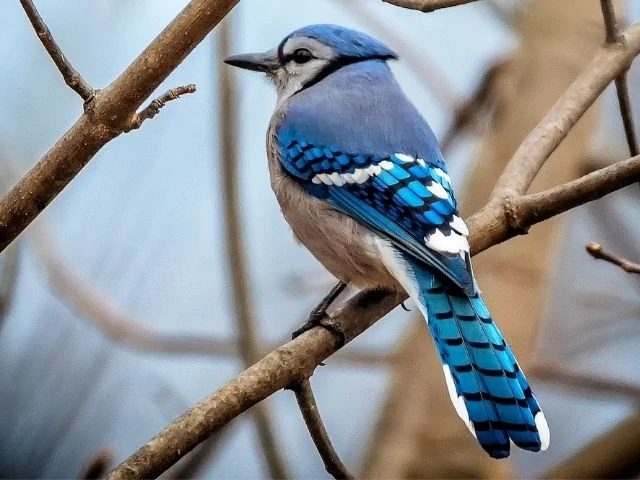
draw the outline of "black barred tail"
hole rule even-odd
[[[510,447],[509,438],[521,448],[535,452],[546,449],[549,443],[549,430],[543,413],[529,385],[514,356],[494,322],[484,302],[478,293],[470,297],[464,294],[459,287],[440,281],[439,277],[420,262],[408,260],[418,287],[418,300],[422,310],[427,312],[429,328],[443,363],[444,372],[451,399],[457,412],[485,450],[494,458],[503,458],[509,455]]]

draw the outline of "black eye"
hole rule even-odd
[[[307,49],[305,48],[300,48],[295,50],[291,56],[292,60],[296,63],[301,64],[305,63],[312,59],[313,57],[312,53]]]

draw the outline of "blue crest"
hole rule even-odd
[[[321,42],[335,50],[339,58],[346,59],[380,59],[384,60],[397,58],[397,54],[384,44],[372,37],[361,32],[337,25],[327,24],[317,24],[303,27],[291,33],[282,41],[277,50],[281,52],[285,44],[289,39],[297,37],[309,37]]]

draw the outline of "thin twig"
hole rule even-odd
[[[85,107],[89,106],[95,95],[94,89],[89,85],[75,68],[71,64],[65,56],[55,41],[50,31],[39,14],[36,8],[31,0],[20,0],[25,12],[41,42],[62,75],[65,83],[79,95],[85,101]]]
[[[619,43],[621,40],[618,30],[617,21],[614,8],[611,0],[600,0],[601,7],[602,11],[605,28],[605,41],[608,43]]]
[[[384,0],[382,1],[399,7],[427,12],[431,12],[439,9],[451,7],[468,4],[478,0]]]
[[[167,102],[178,99],[181,95],[193,93],[196,91],[196,84],[190,84],[185,86],[180,86],[169,90],[159,97],[150,102],[143,110],[135,114],[131,117],[130,124],[126,127],[125,131],[129,131],[140,128],[140,127],[145,120],[154,118],[159,112],[161,108],[165,106]]]
[[[228,263],[231,289],[230,293],[233,300],[238,336],[238,349],[245,368],[249,367],[260,359],[262,352],[256,334],[254,316],[249,289],[244,242],[245,237],[242,231],[237,166],[238,159],[237,150],[238,139],[236,114],[238,110],[235,87],[230,69],[223,67],[219,60],[214,62],[220,75],[218,105],[218,123],[220,130],[220,152],[219,165],[213,170],[221,187],[223,210],[226,252]],[[271,478],[279,479],[290,477],[285,461],[281,454],[267,404],[262,403],[252,408],[252,415],[255,423],[262,452],[267,464]],[[224,59],[230,55],[230,21],[228,17],[219,27],[217,60]]]
[[[76,122],[51,148],[40,160],[0,201],[0,251],[4,250],[48,205],[96,154],[99,150],[126,130],[137,110],[168,76],[240,0],[192,0],[128,67],[123,73],[104,89],[97,92],[90,111],[85,111]]]
[[[640,274],[640,264],[631,261],[625,258],[607,251],[603,249],[601,245],[596,243],[590,243],[585,246],[587,252],[595,259],[600,259],[618,266],[626,272],[636,274]]]
[[[632,110],[628,88],[626,70],[615,78],[615,84],[618,101],[619,106],[627,141],[629,147],[630,155],[634,156],[640,154],[640,151],[636,135]],[[611,0],[601,0],[601,6],[606,34],[605,39],[608,44],[616,45],[621,43],[625,40],[619,34],[615,10]]]
[[[310,383],[309,379],[305,379],[291,386],[291,390],[295,393],[296,399],[309,433],[322,459],[326,469],[335,479],[351,479],[355,478],[341,461],[331,442],[317,407],[315,399]]]

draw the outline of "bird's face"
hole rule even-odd
[[[233,66],[265,73],[274,84],[278,94],[279,102],[312,85],[343,66],[359,61],[375,58],[385,60],[397,57],[394,52],[370,36],[346,28],[333,25],[312,25],[296,31],[287,36],[276,49],[260,53],[244,54],[229,57],[223,61]]]

